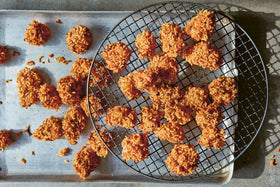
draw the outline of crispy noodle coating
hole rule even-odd
[[[214,11],[202,10],[185,25],[184,30],[185,34],[192,38],[193,40],[198,41],[202,40],[205,41],[212,39],[213,32],[216,26],[215,17]]]
[[[69,75],[59,79],[59,81],[57,83],[57,90],[61,99],[62,103],[70,106],[74,106],[79,105],[81,100],[80,96],[82,92],[82,89],[80,84],[70,75]]]
[[[217,126],[220,122],[220,121],[224,119],[225,117],[221,112],[221,108],[218,107],[212,104],[210,105],[207,106],[207,107],[200,110],[196,113],[196,117],[195,118],[197,125],[201,127],[201,128],[205,128],[212,127],[212,128],[217,127]]]
[[[163,53],[159,55],[155,55],[151,60],[149,67],[152,68],[158,68],[158,75],[161,80],[166,83],[173,83],[178,75],[179,70],[179,66],[175,58],[170,57]]]
[[[103,57],[105,60],[107,65],[105,66],[110,70],[111,70],[115,73],[120,72],[127,66],[127,62],[130,58],[132,51],[128,48],[129,47],[120,41],[116,42],[118,43],[108,44],[105,49],[102,53]]]
[[[134,74],[130,73],[125,77],[121,77],[118,82],[120,88],[126,97],[131,100],[137,100],[141,95],[141,94],[140,90],[137,89],[135,85],[135,81],[134,80],[133,75]]]
[[[166,140],[172,143],[182,143],[185,138],[184,130],[183,126],[180,125],[176,123],[166,122],[167,123],[162,123],[154,132],[155,135],[161,140]]]
[[[203,146],[209,149],[210,149],[212,145],[215,149],[220,149],[224,147],[225,143],[225,137],[226,135],[224,129],[220,129],[217,127],[208,127],[203,129],[202,130],[202,137],[201,135],[199,142],[198,140],[198,144]]]
[[[170,104],[177,103],[181,100],[182,96],[179,86],[173,86],[166,84],[162,84],[157,86],[152,87],[149,92],[150,97],[153,103],[153,107],[157,109],[161,106],[161,107],[165,107],[165,105]]]
[[[32,21],[29,25],[25,31],[26,31],[24,38],[25,41],[29,43],[29,45],[34,45],[39,46],[45,44],[49,38],[51,34],[51,33],[47,25],[48,24],[43,24],[34,20],[32,20]]]
[[[77,143],[76,140],[78,140],[81,133],[84,128],[85,128],[86,124],[86,120],[87,120],[86,116],[83,111],[80,107],[71,107],[66,113],[62,122],[62,126],[66,140],[68,140],[71,145],[75,145]]]
[[[142,133],[139,133],[135,134],[135,133],[131,135],[124,138],[121,144],[123,148],[122,152],[122,156],[123,158],[126,162],[130,160],[131,159],[135,161],[136,162],[140,162],[140,161],[145,159],[148,158],[149,152],[148,148],[149,146],[148,137],[146,134]]]
[[[172,24],[167,23],[163,23],[161,26],[161,30],[159,32],[159,37],[161,40],[162,47],[162,51],[166,53],[168,56],[172,57],[176,57],[180,55],[182,51],[185,47],[185,45],[183,37],[183,33],[181,29],[177,24],[171,23]]]
[[[90,29],[85,26],[81,25],[77,25],[77,26],[75,29],[74,27],[70,29],[70,30],[66,35],[66,45],[67,45],[69,50],[70,50],[76,54],[80,54],[86,52],[88,49],[90,45],[92,40],[92,36],[90,30]]]
[[[209,98],[208,95],[209,95],[207,90],[199,87],[188,87],[184,95],[181,103],[183,106],[187,106],[191,108],[193,110],[199,110],[208,106],[209,102]]]
[[[112,82],[112,80],[111,71],[106,68],[105,66],[100,63],[94,67],[93,65],[91,72],[89,82],[90,86],[94,87],[99,86],[101,88],[103,88],[108,85],[108,83]]]
[[[209,92],[215,104],[219,106],[223,106],[227,105],[232,102],[235,97],[237,96],[238,92],[236,82],[234,78],[230,77],[221,76],[211,82],[208,86]]]
[[[180,145],[175,145],[171,152],[168,156],[165,162],[170,169],[171,172],[176,174],[177,175],[184,175],[184,176],[188,174],[188,175],[193,174],[194,171],[197,167],[200,157],[199,155],[193,146],[194,145],[186,144],[182,144]]]
[[[71,68],[71,72],[74,78],[78,81],[85,82],[87,79],[89,73],[91,62],[91,60],[89,59],[83,58],[79,58],[77,59],[76,59]]]
[[[87,141],[87,142],[92,149],[96,152],[97,156],[101,157],[105,157],[104,158],[108,155],[109,151],[100,138],[95,130],[93,130],[90,135]],[[112,142],[109,134],[111,134],[105,129],[100,129],[102,130],[98,130],[100,135],[102,136],[104,142],[105,141],[107,145],[107,146],[112,147],[114,146],[114,143]]]
[[[135,127],[133,126],[137,126],[137,115],[136,110],[128,106],[115,106],[115,107],[108,110],[110,111],[106,114],[105,119],[105,123],[110,126],[112,127],[115,126],[120,126],[129,129]]]
[[[40,100],[41,105],[47,109],[55,109],[57,111],[62,104],[61,97],[60,99],[59,95],[58,91],[57,91],[55,86],[53,85],[44,84],[43,86],[42,84],[39,90],[38,96]]]
[[[8,50],[5,46],[1,46],[0,44],[0,64],[3,64],[7,58],[8,54]]]
[[[150,58],[154,56],[156,47],[157,46],[156,39],[150,31],[146,30],[143,30],[141,34],[138,34],[135,41],[135,45],[139,53],[138,54],[139,59],[146,58]]]
[[[62,119],[51,116],[51,117],[44,120],[42,124],[42,125],[39,126],[31,136],[39,140],[46,141],[53,141],[59,139],[63,136],[62,121]]]
[[[40,88],[40,85],[42,81],[39,75],[35,72],[35,68],[31,69],[30,69],[26,67],[23,69],[19,71],[21,72],[17,73],[17,78],[18,96],[20,100],[20,104],[22,108],[23,107],[27,108],[33,104],[36,104],[39,99],[38,97],[38,93]]]
[[[222,53],[214,46],[211,46],[208,42],[204,42],[202,41],[198,43],[197,43],[194,45],[189,46],[184,49],[183,54],[183,58],[190,64],[199,66],[203,68],[208,68],[213,71],[219,69],[222,63],[223,64],[224,62],[222,57]]]
[[[139,129],[143,131],[147,134],[154,131],[160,125],[160,121],[163,117],[163,110],[159,109],[158,110],[153,108],[152,106],[143,106],[141,110],[141,122],[139,126]]]
[[[164,116],[167,120],[168,121],[172,123],[177,123],[181,125],[184,125],[190,121],[191,121],[191,112],[190,108],[186,106],[182,106],[178,104],[167,104],[164,110]]]
[[[91,113],[93,118],[97,118],[99,116],[97,115],[102,115],[106,110],[106,101],[103,99],[101,99],[97,96],[91,95],[90,94],[89,99],[91,105],[91,109],[90,107]],[[86,95],[82,100],[80,104],[80,105],[85,113],[88,118],[90,116],[88,108],[88,104],[87,97]]]
[[[82,147],[75,155],[73,161],[73,168],[74,170],[81,178],[86,179],[90,174],[92,172],[98,167],[100,163],[100,159],[95,152],[91,147]]]
[[[141,90],[144,92],[148,92],[154,85],[158,84],[158,73],[153,69],[149,68],[147,69],[141,70],[137,70],[133,72],[133,77],[136,89]]]
[[[12,140],[11,133],[9,131],[5,130],[1,130],[0,133],[0,150],[2,150],[3,152],[4,148],[5,148],[9,146],[13,143],[13,138]]]

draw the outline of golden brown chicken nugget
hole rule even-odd
[[[213,146],[216,149],[220,149],[224,147],[225,143],[225,137],[226,135],[224,129],[220,129],[217,127],[209,127],[202,129],[202,135],[199,140],[198,143],[198,144],[203,146],[209,149]]]
[[[13,140],[10,132],[6,130],[1,130],[0,133],[0,150],[2,150],[3,152],[4,148],[5,148],[9,146],[13,143]]]
[[[80,58],[76,59],[71,68],[71,72],[74,78],[78,81],[83,82],[81,81],[86,81],[88,76],[91,64],[91,60],[89,59],[83,58]]]
[[[151,106],[143,106],[141,110],[141,122],[139,126],[139,129],[144,131],[147,134],[154,131],[160,125],[160,121],[163,117],[164,112],[160,109],[155,109]]]
[[[111,74],[112,72],[106,68],[105,67],[104,65],[100,63],[100,64],[97,65],[92,67],[92,68],[89,81],[90,86],[95,87],[99,86],[97,87],[104,88],[106,86],[108,86],[108,83],[112,82],[112,76]]]
[[[106,105],[106,101],[104,99],[100,99],[98,96],[90,95],[89,98],[90,104],[91,104],[90,108],[91,114],[93,118],[96,118],[101,115],[105,113],[107,109]],[[85,113],[87,117],[89,117],[88,102],[87,96],[85,96],[82,100],[80,105]]]
[[[133,78],[135,85],[135,86],[138,90],[142,90],[143,92],[147,92],[151,89],[150,88],[159,83],[159,80],[158,73],[154,71],[154,69],[149,68],[147,69],[141,70],[137,70],[133,72]]]
[[[38,96],[40,100],[41,105],[47,109],[55,109],[57,111],[62,104],[61,97],[60,99],[59,95],[58,91],[57,91],[55,86],[53,85],[44,84],[43,86],[42,84],[39,90]]]
[[[208,95],[209,95],[207,90],[199,87],[188,87],[186,90],[181,103],[183,107],[184,106],[187,106],[191,108],[193,110],[199,110],[208,106],[209,102],[209,98]]]
[[[51,33],[47,25],[48,24],[43,24],[37,21],[33,20],[32,21],[29,25],[25,31],[26,31],[24,38],[25,41],[29,43],[29,45],[34,45],[39,46],[45,44],[49,38],[51,34]]]
[[[182,143],[185,138],[184,130],[183,126],[182,126],[177,123],[165,122],[167,123],[161,123],[159,127],[155,129],[154,134],[161,140],[166,140],[172,143]]]
[[[138,34],[135,41],[135,45],[139,53],[138,54],[139,59],[146,58],[150,58],[154,56],[156,47],[157,46],[156,39],[150,31],[146,30],[143,30],[141,34]]]
[[[137,100],[141,95],[141,91],[136,88],[135,83],[133,76],[135,76],[131,73],[124,77],[121,77],[118,82],[120,88],[126,97],[131,100]]]
[[[177,123],[181,125],[184,125],[190,121],[191,121],[191,112],[190,108],[186,106],[182,106],[178,104],[169,104],[165,106],[164,112],[164,116],[167,120],[168,121],[172,123]]]

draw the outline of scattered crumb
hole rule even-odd
[[[273,158],[270,162],[270,165],[273,166],[277,165],[276,162],[275,158],[274,160]]]
[[[29,136],[33,135],[30,133],[30,125],[26,125],[25,128],[26,128],[23,132],[29,133],[28,134]]]
[[[8,79],[4,81],[6,82],[4,83],[10,83],[8,82],[12,81],[12,79]]]
[[[40,56],[38,59],[38,62],[42,62],[41,61],[44,56]]]
[[[60,62],[65,65],[66,65],[70,62],[72,61],[70,60],[65,60],[65,58],[63,57],[59,57],[55,58],[55,61],[59,62],[60,64]]]
[[[280,148],[276,151],[279,152],[280,152]]]
[[[34,151],[31,151],[31,155],[35,155]]]
[[[24,158],[20,158],[22,159],[18,160],[24,164],[26,163],[26,160]]]
[[[69,160],[64,160],[65,163],[69,163]]]
[[[28,66],[36,65],[35,64],[35,62],[33,61],[29,61],[25,64]]]
[[[43,62],[42,60],[42,64],[45,64],[44,60]]]
[[[275,158],[275,155],[273,155],[268,158],[273,159]]]
[[[66,147],[60,150],[58,155],[55,157],[63,157],[67,155],[69,153],[70,149],[68,147],[66,148]]]
[[[70,60],[65,60],[67,61],[62,61],[62,64],[66,65],[70,62],[72,61]]]
[[[46,63],[50,63],[50,61],[48,57],[46,61],[48,62]]]
[[[19,136],[23,134],[22,133],[24,132],[21,131],[17,132],[18,137]]]
[[[54,54],[50,54],[48,55],[50,58],[54,56]]]
[[[21,54],[19,52],[15,51],[13,52],[13,56],[19,56]]]
[[[61,24],[62,24],[62,23],[60,19],[56,19],[56,23]]]
[[[4,104],[2,103],[4,102],[0,101],[0,105]]]

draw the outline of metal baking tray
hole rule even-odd
[[[27,109],[20,107],[17,92],[16,74],[25,67],[26,62],[33,60],[37,69],[43,79],[43,83],[56,84],[59,78],[63,77],[69,74],[73,62],[80,57],[92,59],[99,45],[111,29],[123,18],[132,12],[130,11],[123,11],[119,12],[113,11],[85,11],[81,12],[75,11],[42,11],[10,10],[0,10],[0,44],[8,47],[9,51],[9,61],[4,64],[0,64],[0,82],[2,83],[0,89],[0,99],[3,103],[0,107],[0,129],[6,129],[11,130],[15,133],[24,130],[26,125],[30,125],[31,132],[41,125],[44,119],[48,118],[52,115],[62,118],[69,107],[63,105],[58,112],[51,110],[47,110],[38,103]],[[15,141],[12,145],[0,153],[0,167],[3,169],[0,172],[0,183],[19,182],[71,182],[82,181],[72,169],[72,160],[75,154],[85,143],[93,127],[89,120],[87,125],[76,145],[72,146],[64,138],[51,142],[43,142],[28,136],[27,132],[20,136],[14,135]],[[86,181],[91,182],[159,182],[141,175],[128,167],[119,160],[110,154],[107,158],[102,159],[100,166]],[[72,27],[76,27],[79,23],[86,26],[92,31],[93,41],[89,51],[81,55],[76,55],[67,49],[65,35]],[[23,39],[27,26],[33,19],[48,24],[52,34],[48,42],[43,46],[38,47],[29,45]],[[233,163],[217,173],[188,183],[223,184],[227,183],[231,179],[233,172]],[[71,151],[68,156],[56,158],[58,151],[65,147],[70,147]],[[53,58],[62,56],[73,61],[67,65],[56,62]],[[12,56],[13,51],[19,51],[21,56]],[[44,56],[42,60],[44,64],[38,62],[37,60],[40,56]],[[24,157],[27,162],[23,165],[19,160]],[[55,20],[59,18],[63,24],[57,24]],[[52,59],[47,56],[52,53],[55,55]],[[8,84],[4,81],[8,79],[13,79]],[[50,63],[45,62],[48,57],[50,59]],[[35,155],[31,156],[31,151],[35,151]],[[64,160],[69,160],[69,163],[65,163]]]

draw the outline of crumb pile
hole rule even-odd
[[[135,162],[139,162],[142,160],[143,160],[148,157],[149,154],[148,147],[149,146],[148,139],[147,135],[143,133],[136,133],[138,134],[133,134],[124,138],[121,144],[122,144],[123,149],[122,152],[122,156],[124,160],[128,161],[131,159],[135,161]]]
[[[138,52],[138,57],[139,59],[146,58],[150,58],[154,56],[156,47],[157,46],[156,39],[150,31],[146,30],[143,30],[141,34],[137,35],[135,42],[135,46],[137,49],[139,53]]]
[[[132,128],[137,125],[137,114],[135,110],[127,106],[115,106],[115,107],[108,110],[110,111],[106,114],[105,119],[105,123],[110,126],[112,127],[115,126],[120,126],[128,129],[131,128]]]
[[[38,96],[40,85],[42,81],[39,75],[35,72],[35,68],[31,69],[30,69],[26,67],[23,69],[19,71],[21,72],[17,73],[17,78],[18,96],[20,100],[20,104],[22,108],[23,107],[27,108],[33,104],[36,104],[39,99]]]
[[[92,36],[90,31],[88,27],[81,25],[79,25],[75,28],[71,28],[69,32],[66,35],[66,45],[67,45],[69,50],[70,50],[76,54],[80,54],[86,52],[88,49],[90,45],[92,40]]]
[[[47,109],[55,109],[57,111],[62,104],[61,97],[60,99],[59,95],[58,91],[57,91],[55,86],[53,85],[43,84],[45,85],[41,85],[38,95],[41,105]]]
[[[75,145],[77,143],[76,140],[78,140],[81,133],[84,128],[85,128],[86,124],[86,116],[83,111],[80,107],[71,107],[66,113],[62,122],[62,126],[66,140],[68,140],[71,145]]]
[[[29,45],[34,45],[39,46],[45,44],[49,38],[51,34],[51,33],[47,25],[48,24],[43,24],[37,21],[33,20],[32,21],[27,28],[26,31],[24,38],[25,41],[29,43]]]
[[[170,169],[172,173],[174,173],[177,175],[187,175],[193,174],[194,171],[197,167],[200,157],[199,155],[193,146],[194,145],[185,144],[181,144],[183,145],[175,145],[175,146],[171,151],[171,152],[168,156],[165,162]]]
[[[130,58],[132,51],[128,48],[129,47],[120,41],[116,42],[118,43],[110,44],[108,44],[105,49],[102,53],[103,57],[105,60],[107,65],[105,66],[110,70],[111,70],[115,73],[120,72],[127,66],[127,62]]]
[[[38,127],[35,131],[32,136],[33,137],[39,140],[46,141],[53,141],[59,139],[63,136],[62,121],[60,118],[57,118],[53,116],[51,116],[51,117],[44,120],[41,126]]]

